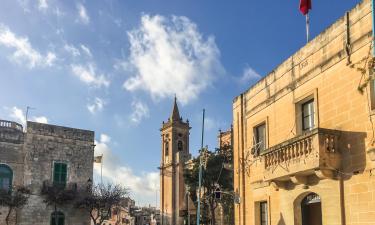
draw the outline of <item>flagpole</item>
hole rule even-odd
[[[101,184],[103,184],[102,174],[103,162],[103,153],[101,156]]]
[[[309,25],[310,21],[309,17],[309,13],[307,13],[305,17],[306,17],[306,34],[307,44],[309,41]]]
[[[201,192],[202,174],[202,169],[203,159],[202,159],[204,156],[203,151],[204,135],[204,131],[205,113],[205,109],[203,109],[202,127],[201,145],[200,157],[199,172],[199,178],[198,182],[199,182],[198,188],[198,192],[197,205],[196,225],[200,225],[200,215],[201,203],[200,205],[201,199]]]

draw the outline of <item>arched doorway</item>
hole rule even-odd
[[[302,199],[301,204],[301,213],[302,225],[322,225],[322,216],[321,203],[321,199],[319,195],[315,193],[311,193]]]

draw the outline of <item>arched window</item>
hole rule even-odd
[[[182,151],[183,149],[183,143],[180,139],[177,144],[178,151]]]
[[[9,166],[2,164],[0,164],[0,189],[6,190],[7,191],[11,189],[12,184],[13,174],[12,170]]]
[[[65,223],[65,217],[63,213],[59,211],[55,212],[54,211],[51,215],[51,221],[50,225],[64,225]]]
[[[165,142],[165,156],[169,156],[169,143],[167,142]]]

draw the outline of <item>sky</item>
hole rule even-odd
[[[29,105],[28,120],[95,131],[96,155],[104,154],[103,171],[103,180],[122,184],[130,188],[131,194],[138,205],[159,205],[159,170],[161,150],[160,129],[162,121],[166,121],[172,111],[173,99],[176,93],[181,116],[190,121],[191,128],[190,141],[190,152],[195,156],[200,146],[202,108],[206,110],[205,144],[211,149],[216,148],[218,129],[226,130],[230,127],[232,119],[232,100],[270,72],[306,43],[305,28],[305,19],[298,10],[299,0],[275,1],[239,0],[235,1],[215,0],[68,0],[2,0],[0,6],[0,118],[25,123],[25,112]],[[313,38],[356,5],[360,0],[312,0],[310,33]],[[99,180],[100,164],[94,164],[95,181]]]

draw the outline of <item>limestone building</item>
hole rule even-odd
[[[15,122],[0,120],[0,188],[8,190],[16,186],[25,186],[31,190],[31,194],[27,205],[17,212],[12,215],[12,225],[17,218],[17,225],[48,225],[57,220],[59,225],[85,225],[90,224],[90,218],[87,212],[77,209],[72,206],[58,206],[58,213],[54,215],[54,208],[45,204],[42,189],[52,185],[62,185],[67,189],[76,189],[86,187],[88,181],[92,181],[93,177],[94,139],[94,132],[90,131],[39,123],[27,121],[27,129],[24,133],[22,126]],[[5,209],[0,207],[0,224],[5,224]]]
[[[299,50],[262,79],[233,101],[234,189],[240,196],[240,204],[235,204],[235,225],[344,225],[375,224],[375,128],[374,124],[375,98],[372,22],[372,8],[370,0],[364,0],[305,46]]]
[[[160,201],[161,225],[180,225],[184,224],[184,220],[186,217],[187,211],[193,211],[191,210],[186,210],[189,204],[189,209],[194,206],[186,192],[183,174],[186,163],[191,157],[189,150],[189,132],[190,128],[188,119],[185,123],[180,116],[176,98],[175,99],[172,112],[167,121],[162,123],[161,134],[162,143],[161,150],[162,148],[160,171]]]

